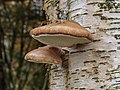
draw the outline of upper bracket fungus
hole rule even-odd
[[[58,22],[54,22],[54,23],[39,27],[35,28],[30,31],[30,35],[35,39],[45,44],[56,46],[68,47],[71,46],[78,44],[83,44],[91,42],[92,38],[92,36],[90,32],[83,27],[78,23],[73,21],[64,21],[60,22],[60,21]]]

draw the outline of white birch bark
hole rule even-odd
[[[63,66],[61,65],[52,65],[50,69],[49,78],[49,90],[66,90],[67,82],[67,75],[68,69],[63,68]],[[46,13],[48,17],[49,22],[50,21],[54,21],[58,20],[58,16],[56,15],[58,15],[58,11],[57,10],[59,7],[60,6],[58,5],[62,6],[60,8],[63,9],[62,5],[61,5],[60,4],[59,1],[60,0],[45,0],[44,8],[45,8]]]
[[[53,65],[50,72],[50,85],[49,90],[119,90],[120,88],[120,53],[119,46],[118,42],[120,42],[120,40],[118,36],[120,35],[120,8],[114,9],[114,8],[108,11],[103,11],[105,10],[98,7],[98,3],[103,2],[105,2],[105,0],[69,0],[69,4],[65,4],[69,6],[69,20],[73,20],[79,23],[86,28],[93,34],[94,40],[92,43],[85,45],[79,45],[76,49],[74,48],[69,49],[70,51],[68,63],[68,69],[64,68],[60,65],[57,66]],[[106,17],[107,19],[105,20],[101,20],[101,17]],[[118,0],[115,1],[118,3],[120,3]]]

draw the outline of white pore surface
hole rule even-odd
[[[68,35],[60,34],[41,34],[39,35],[32,35],[33,38],[45,44],[56,46],[67,47],[67,46],[71,46],[76,44],[80,44],[89,43],[90,41],[90,40],[84,37],[77,37]]]

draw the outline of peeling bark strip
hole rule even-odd
[[[93,33],[95,39],[92,43],[85,45],[81,45],[76,49],[68,49],[70,50],[68,69],[64,68],[60,65],[56,66],[54,64],[51,68],[50,75],[49,81],[50,79],[50,84],[49,90],[119,90],[120,88],[120,47],[119,43],[120,39],[119,37],[120,33],[119,29],[120,27],[120,8],[113,8],[107,11],[102,8],[100,8],[98,4],[101,3],[105,3],[105,0],[70,0],[69,3],[69,11],[68,9],[70,21],[71,20],[73,20],[79,23],[85,27],[92,33]],[[57,9],[49,9],[54,7],[50,4],[46,4],[48,5],[46,9],[49,20],[53,20],[57,19],[56,15],[58,11],[55,10]],[[56,1],[54,0],[47,0],[44,2],[49,1]],[[118,0],[116,0],[115,3],[120,3]]]

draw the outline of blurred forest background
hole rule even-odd
[[[32,28],[42,25],[46,23],[46,17],[43,5],[43,1],[45,0],[34,0],[35,1],[42,1],[40,2],[33,2],[33,0],[5,0],[0,0],[0,90],[48,90],[48,82],[47,84],[48,76],[46,66],[45,64],[35,63],[28,62],[24,60],[24,57],[26,53],[35,48],[37,48],[44,45],[39,42],[30,37],[29,32]],[[117,4],[113,2],[116,0],[105,0],[107,2],[103,3],[100,3],[98,6],[101,8],[99,9],[109,10],[113,8],[119,8],[120,6],[120,5],[115,5]],[[101,18],[101,20],[107,20],[109,19],[113,20],[113,19],[117,20],[120,18],[108,18],[104,16],[101,15],[103,14],[95,14],[92,16],[100,16]],[[52,1],[50,5],[54,4],[52,5],[55,7],[56,7],[56,3],[59,3],[53,0],[53,4]],[[116,24],[114,25],[120,24],[120,22],[114,22],[110,24]],[[117,39],[120,39],[119,37],[120,35],[115,35],[116,40]],[[119,30],[120,28],[112,28],[113,30],[117,29]],[[120,13],[117,11],[113,12],[116,13]],[[52,14],[53,12],[55,10],[51,10]],[[49,10],[50,15],[53,17]],[[117,48],[120,49],[120,46]],[[120,44],[120,42],[117,43]],[[48,1],[50,0],[46,0]]]
[[[38,46],[42,46],[42,44],[31,38],[28,31],[35,27],[41,25],[42,22],[46,20],[46,18],[43,10],[41,9],[40,11],[40,8],[43,8],[38,6],[39,7],[34,6],[37,5],[31,0],[0,0],[0,90],[47,90],[47,78],[46,69],[44,64],[31,63],[24,60],[24,56],[26,53],[34,48],[37,48]]]

